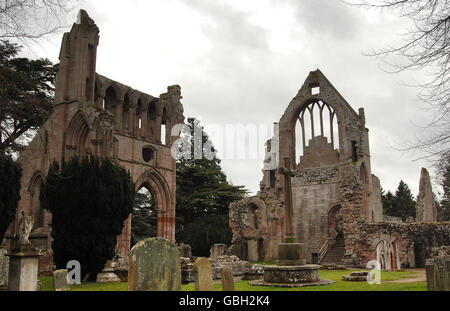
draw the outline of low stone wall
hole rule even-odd
[[[388,223],[370,224],[361,222],[354,229],[354,237],[351,244],[353,248],[351,251],[354,258],[360,261],[353,264],[364,265],[371,260],[376,259],[376,247],[380,241],[386,240],[395,244],[398,254],[401,268],[416,267],[424,267],[427,258],[432,257],[432,249],[438,247],[445,245],[450,245],[450,222],[434,223]],[[346,238],[346,248],[348,246]]]

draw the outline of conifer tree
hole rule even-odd
[[[0,245],[8,228],[8,227],[13,220],[17,209],[20,198],[20,194],[19,194],[21,186],[20,181],[22,173],[22,170],[19,164],[13,161],[11,157],[0,154]]]
[[[228,209],[230,203],[242,198],[246,192],[243,186],[234,186],[227,181],[227,177],[220,167],[221,160],[214,156],[211,160],[204,156],[200,159],[194,159],[192,155],[191,159],[181,159],[177,161],[176,223],[176,241],[184,242],[191,245],[193,253],[198,256],[209,256],[210,246],[216,243],[230,244],[232,233],[229,226]],[[189,118],[188,123],[192,132],[187,134],[193,156],[194,152],[194,132],[202,133],[201,142],[205,145],[209,138],[196,118]],[[212,146],[211,150],[214,154],[216,150]]]
[[[74,158],[60,165],[56,162],[50,167],[46,181],[42,188],[40,196],[41,206],[52,213],[52,248],[54,252],[54,262],[57,269],[65,269],[69,260],[77,260],[81,263],[82,276],[94,275],[102,270],[107,261],[115,257],[116,237],[122,232],[124,220],[130,215],[134,203],[135,193],[134,185],[129,174],[122,168],[113,163],[110,159],[101,159],[94,157],[85,157],[81,159]]]

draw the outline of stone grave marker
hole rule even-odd
[[[128,291],[181,291],[181,276],[180,253],[177,246],[168,240],[161,238],[149,238],[138,243],[133,247],[130,253],[128,275]]]
[[[225,291],[234,291],[234,282],[232,268],[229,266],[224,266],[221,270],[221,274],[222,290]]]
[[[70,290],[70,286],[68,282],[68,270],[66,269],[60,269],[62,270],[58,270],[54,271],[53,276],[54,290],[57,291],[68,291]]]
[[[195,260],[194,265],[195,287],[195,291],[213,291],[212,268],[211,262],[205,257],[200,257]]]

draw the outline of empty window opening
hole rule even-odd
[[[275,170],[270,170],[270,187],[273,188],[275,187],[276,179]]]
[[[129,98],[128,94],[126,94],[123,105],[122,118],[122,126],[124,129],[128,129],[129,127],[129,115],[130,107]]]
[[[142,153],[143,159],[145,162],[149,162],[153,160],[154,158],[154,150],[151,148],[146,147],[148,148],[143,148]]]
[[[310,140],[319,137],[319,136],[325,138],[327,143],[331,144],[334,150],[339,150],[339,130],[336,113],[331,106],[321,101],[315,101],[305,106],[300,112],[298,116],[298,121],[295,125],[295,149],[297,162],[301,156],[305,155],[305,148],[310,145]]]
[[[320,87],[318,86],[314,87],[312,87],[311,90],[311,95],[315,95],[320,94]]]
[[[139,129],[143,128],[142,127],[142,103],[140,99],[139,98],[136,108],[136,127]]]
[[[352,160],[353,162],[357,162],[358,159],[357,154],[357,143],[356,141],[352,141]]]

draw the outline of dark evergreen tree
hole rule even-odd
[[[394,196],[392,210],[390,216],[400,217],[404,221],[409,217],[415,218],[416,214],[416,202],[407,184],[401,180],[397,189],[395,193],[395,198]]]
[[[243,186],[234,186],[228,182],[227,178],[220,165],[221,160],[214,156],[211,160],[204,157],[195,160],[192,155],[192,159],[181,159],[177,161],[176,212],[176,239],[191,245],[193,253],[198,256],[209,256],[210,246],[216,243],[230,244],[232,233],[229,227],[228,208],[230,203],[243,198],[246,192]],[[190,143],[191,154],[194,155],[194,132],[202,133],[201,141],[204,145],[209,139],[207,134],[203,132],[203,128],[195,118],[189,118],[188,123],[191,128],[191,133],[184,133]],[[210,150],[215,153],[214,146]]]
[[[386,215],[391,215],[394,213],[393,210],[394,198],[396,197],[391,193],[393,192],[389,191],[385,194],[384,190],[382,188],[381,193],[381,197],[383,209],[383,214]]]
[[[22,173],[22,169],[18,163],[14,162],[11,158],[0,153],[0,224],[0,244],[4,237],[4,235],[10,224],[14,219],[20,198],[20,190],[21,186],[20,181]]]
[[[135,203],[133,208],[131,228],[131,246],[144,239],[151,237],[155,237],[157,233],[157,217],[154,203],[154,199],[150,192],[146,188],[142,188],[141,190],[136,193],[136,198]]]
[[[113,163],[110,159],[101,159],[94,157],[85,157],[81,159],[74,158],[60,165],[56,162],[50,167],[46,181],[42,188],[40,196],[41,206],[52,213],[52,248],[54,252],[54,261],[57,269],[66,268],[67,261],[78,260],[81,264],[82,276],[94,275],[103,269],[106,261],[113,258],[115,254],[116,238],[122,232],[123,223],[132,211],[135,195],[134,185],[129,174],[122,168]]]
[[[6,41],[0,41],[0,48],[0,153],[14,153],[22,150],[27,141],[45,121],[53,108],[54,84],[56,69],[54,65],[47,59],[30,60],[26,58],[21,58],[17,57],[21,47]]]

